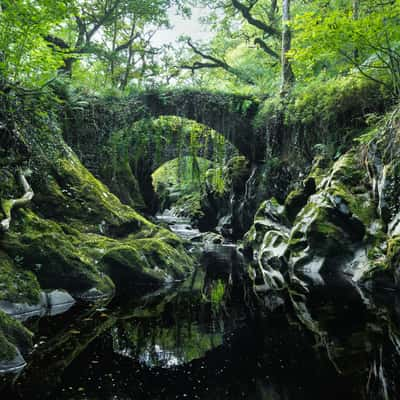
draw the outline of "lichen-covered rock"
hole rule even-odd
[[[289,221],[293,222],[297,215],[300,211],[306,204],[308,199],[311,195],[315,193],[316,189],[315,179],[312,177],[307,178],[300,187],[291,191],[285,200],[285,208],[286,214],[289,220]]]
[[[383,227],[376,212],[376,203],[368,190],[369,186],[368,174],[363,164],[361,152],[353,150],[344,154],[328,168],[319,158],[301,187],[291,192],[282,207],[274,200],[263,203],[256,215],[253,225],[244,238],[244,248],[251,257],[256,268],[255,282],[258,289],[273,290],[284,288],[286,284],[292,284],[304,289],[304,281],[315,284],[324,283],[323,275],[333,273],[345,273],[353,276],[358,281],[368,276],[382,264],[384,235],[380,233]]]
[[[246,253],[259,247],[263,241],[265,234],[271,230],[284,231],[289,232],[289,225],[285,215],[285,210],[284,206],[280,205],[276,199],[273,198],[263,202],[259,207],[255,215],[253,224],[250,229],[245,235],[243,241],[243,246]]]

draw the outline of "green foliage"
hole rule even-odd
[[[362,77],[353,76],[335,77],[328,79],[323,75],[308,82],[298,82],[293,88],[291,92],[285,99],[275,96],[265,100],[254,120],[254,127],[259,130],[265,130],[271,134],[276,134],[282,130],[286,135],[297,147],[299,154],[310,161],[317,155],[322,155],[334,158],[339,157],[352,143],[353,139],[363,134],[370,124],[374,125],[377,119],[376,115],[389,106],[392,101],[390,92],[375,82]],[[280,149],[273,148],[268,150],[279,154]],[[271,161],[271,156],[269,152],[267,162]]]
[[[295,30],[295,43],[290,55],[295,61],[297,75],[310,79],[316,74],[326,71],[330,73],[354,72],[352,68],[365,77],[369,79],[382,84],[395,95],[399,94],[400,77],[398,45],[400,38],[400,33],[398,29],[398,22],[400,14],[400,4],[396,1],[377,5],[375,1],[368,0],[360,2],[360,8],[356,12],[352,7],[352,2],[341,3],[335,2],[324,6],[318,1],[309,6],[302,14],[296,16],[293,26]]]
[[[7,301],[14,303],[25,303],[34,305],[39,303],[40,287],[35,277],[32,273],[17,266],[17,262],[15,262],[10,258],[4,252],[0,250],[0,300]]]
[[[178,157],[178,176],[182,175],[186,167],[184,156],[190,156],[190,173],[193,178],[200,179],[201,169],[198,161],[200,157],[210,159],[217,165],[222,165],[224,161],[226,152],[226,141],[224,137],[213,130],[197,122],[174,116],[163,116],[156,119],[144,119],[134,123],[128,128],[114,133],[111,137],[109,143],[111,145],[114,165],[122,160],[127,161],[132,165],[133,172],[139,173],[140,163],[144,162],[151,163],[150,167],[156,167],[166,160]]]
[[[219,310],[223,302],[223,301],[225,294],[225,284],[222,280],[218,280],[214,282],[213,281],[212,287],[210,293],[210,299],[212,306],[214,310]]]
[[[206,172],[211,166],[211,161],[196,156],[194,164],[192,156],[185,156],[180,159],[173,159],[163,164],[152,174],[153,186],[160,200],[160,211],[166,208],[173,209],[176,214],[186,217],[194,218],[198,217],[202,214],[200,205],[201,193],[204,187],[205,176]],[[197,165],[194,168],[193,164]]]
[[[160,190],[160,185],[170,187],[172,188],[169,190],[179,189],[184,192],[188,192],[189,193],[194,190],[198,190],[204,180],[205,171],[210,167],[211,162],[207,159],[196,157],[193,163],[193,156],[186,156],[181,159],[175,159],[168,161],[155,170],[152,175],[153,181],[153,185],[156,191]],[[196,167],[192,167],[195,163]]]
[[[15,83],[22,83],[26,86],[30,87],[40,86],[54,76],[57,69],[62,63],[61,55],[53,52],[44,38],[56,25],[60,24],[69,12],[69,7],[66,2],[46,0],[6,0],[1,2],[0,15],[0,71],[2,76],[10,82]]]

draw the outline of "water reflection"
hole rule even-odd
[[[119,321],[112,331],[113,347],[114,351],[123,356],[135,359],[150,367],[169,367],[181,365],[202,357],[208,351],[222,344],[225,327],[223,319],[217,312],[209,312],[214,311],[212,298],[208,298],[204,286],[205,274],[198,270],[195,280],[190,281],[173,291],[162,301],[151,306],[149,302],[137,308],[134,318],[124,318]],[[222,297],[218,301],[223,302]]]
[[[399,398],[400,310],[399,297],[393,293],[371,294],[343,278],[332,277],[326,286],[314,287],[307,296],[291,291],[284,296],[284,306],[272,313],[246,304],[245,295],[230,280],[225,281],[217,274],[211,279],[207,272],[200,269],[196,275],[181,285],[164,289],[146,296],[135,295],[128,299],[117,299],[113,303],[89,308],[76,307],[65,315],[32,321],[30,326],[37,334],[38,346],[28,361],[28,366],[15,380],[13,389],[0,391],[1,398],[79,400],[204,399],[297,400],[328,399],[383,400]]]

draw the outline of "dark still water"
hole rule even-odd
[[[21,374],[4,378],[0,399],[120,400],[163,399],[252,399],[256,400],[369,399],[399,399],[400,362],[399,298],[392,293],[383,293],[374,299],[345,281],[336,281],[325,287],[315,288],[307,300],[293,293],[287,304],[273,313],[261,312],[259,305],[244,292],[233,289],[222,279],[207,281],[204,273],[198,272],[195,277],[178,286],[133,299],[115,299],[109,304],[75,307],[63,315],[27,321],[27,325],[35,332],[36,348],[28,359],[28,365]]]

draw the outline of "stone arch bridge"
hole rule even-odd
[[[262,139],[253,126],[253,120],[258,110],[258,102],[250,97],[233,94],[215,93],[192,90],[171,90],[169,91],[151,91],[133,95],[123,98],[92,98],[88,103],[78,107],[72,107],[64,113],[64,136],[67,142],[77,153],[87,168],[109,185],[108,179],[104,175],[102,168],[107,161],[105,157],[110,150],[110,140],[116,132],[127,129],[137,121],[165,116],[175,116],[194,121],[214,130],[225,137],[227,145],[235,148],[251,162],[262,159],[264,146]],[[149,180],[142,170],[140,179]],[[164,162],[170,160],[173,156],[166,156]],[[144,165],[154,165],[154,159]],[[147,187],[149,182],[140,182]]]

